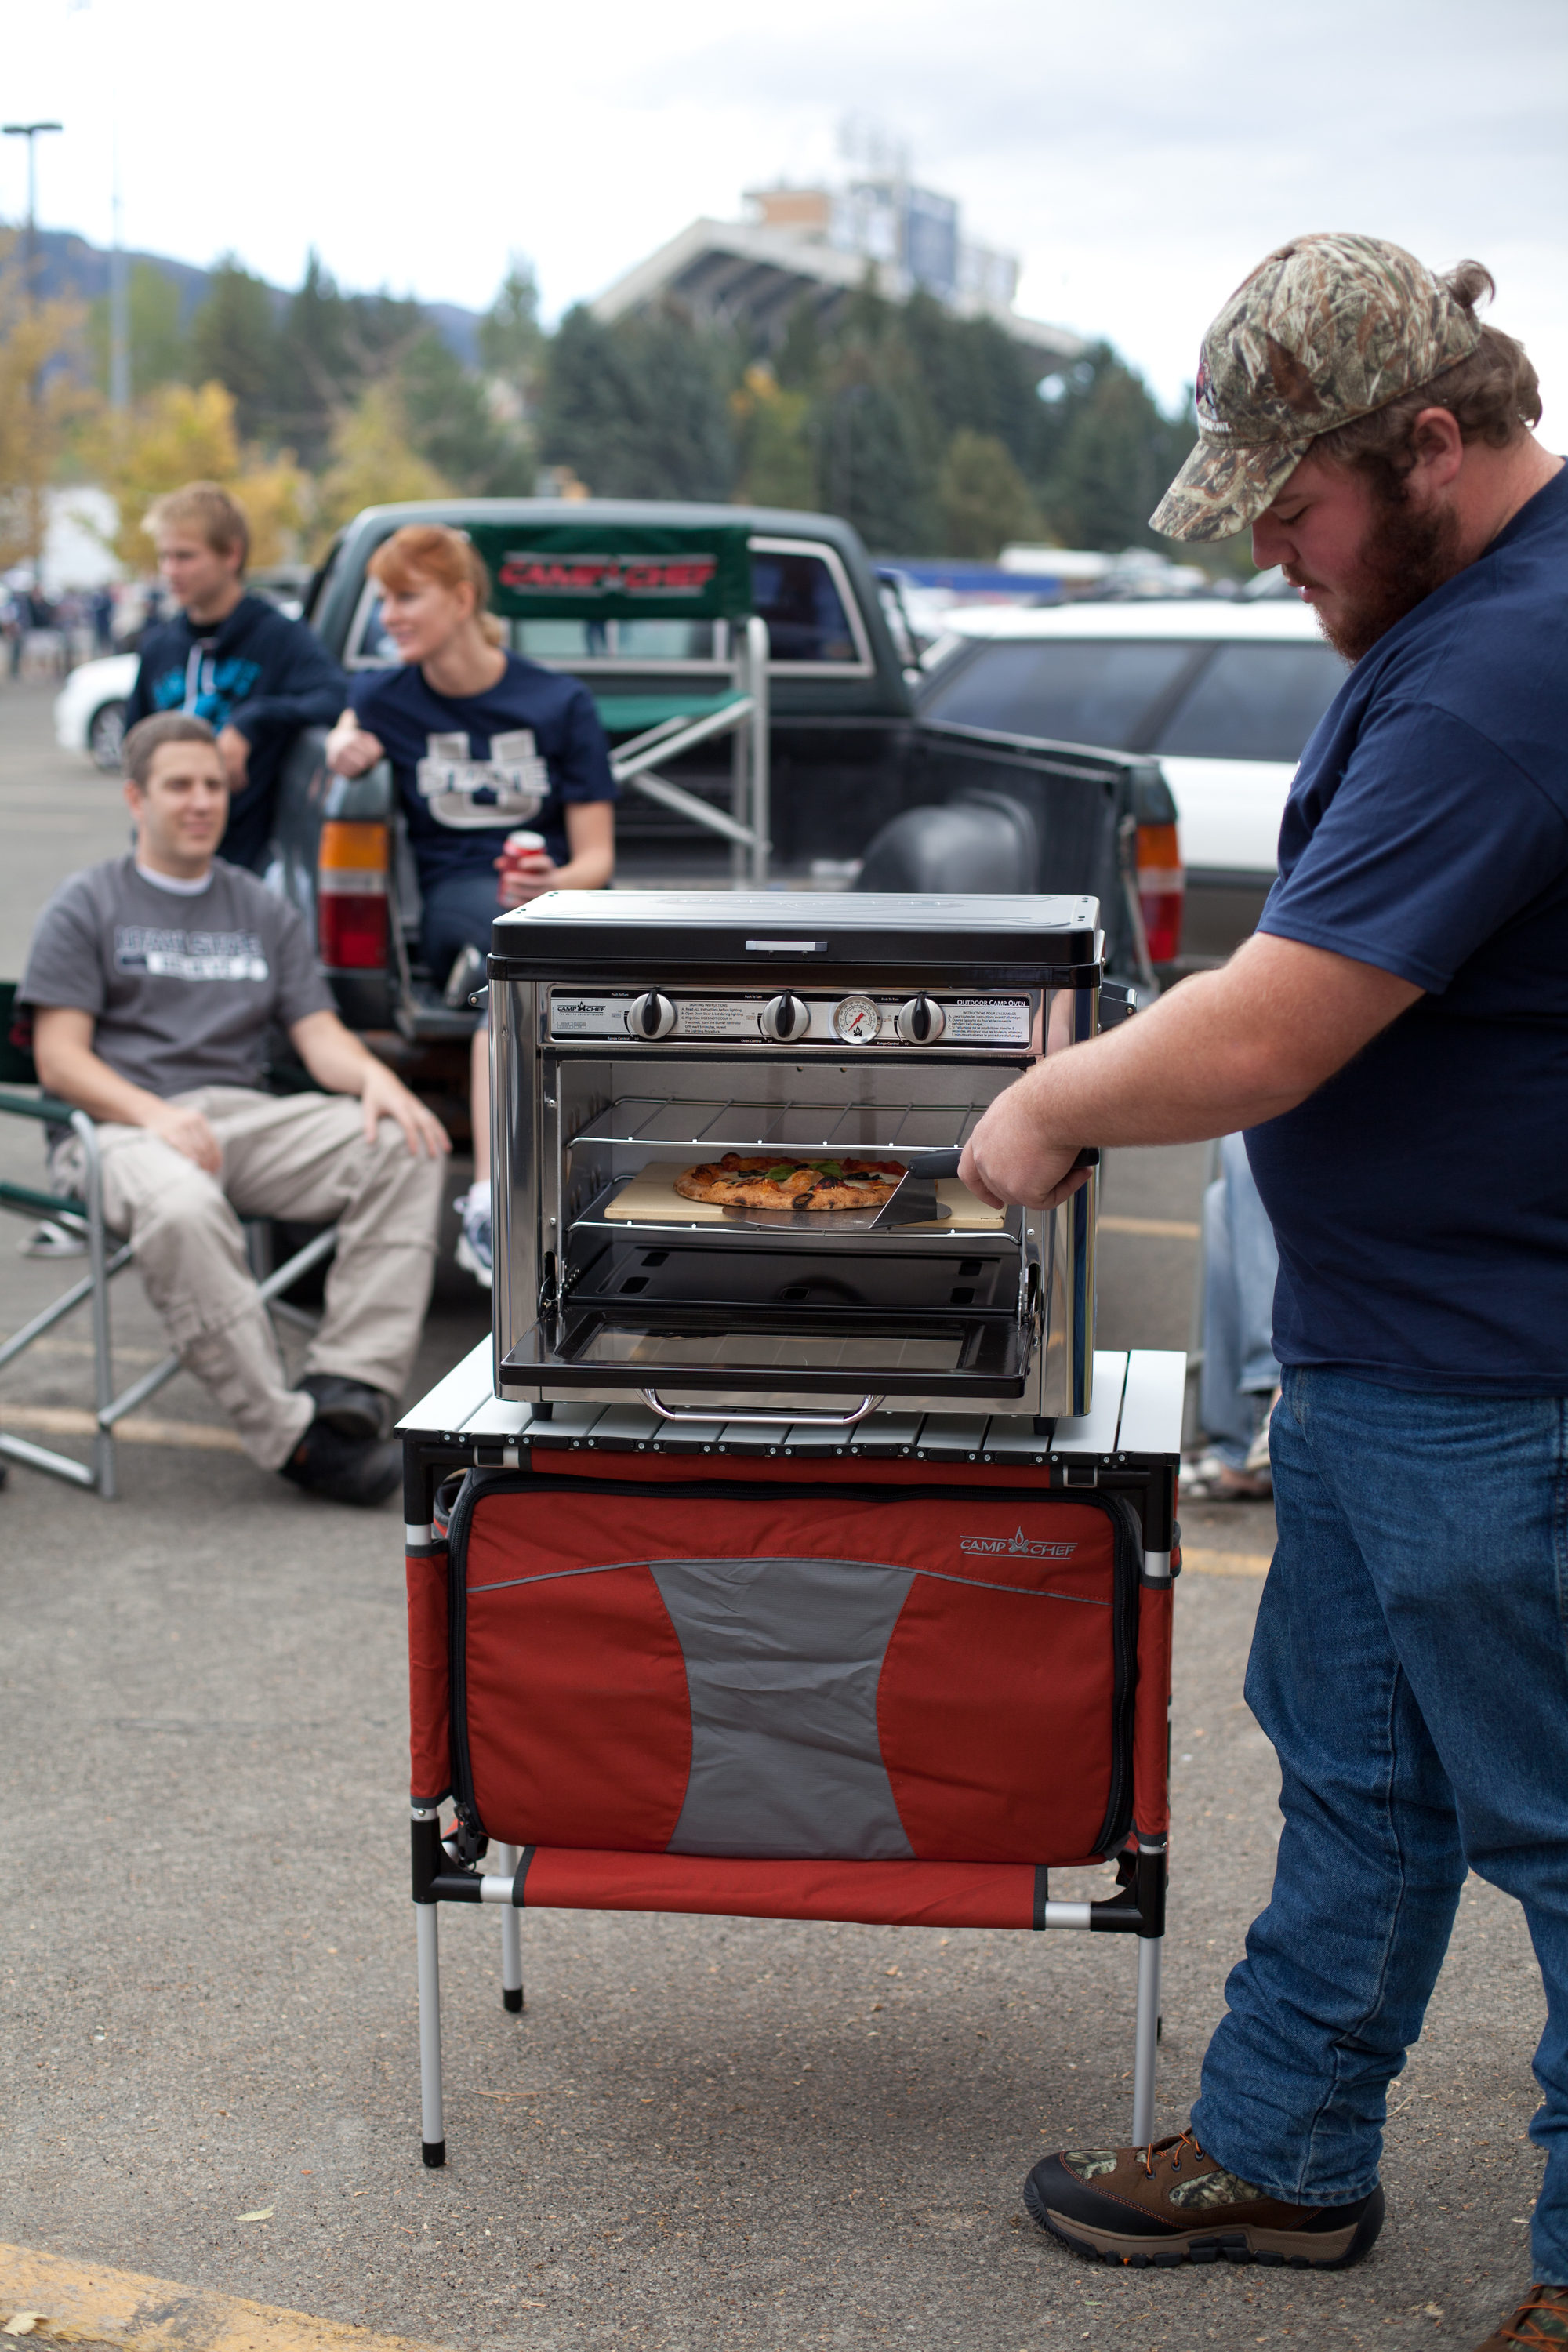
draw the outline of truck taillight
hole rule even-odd
[[[1173,962],[1180,954],[1184,907],[1184,875],[1182,864],[1177,826],[1173,824],[1142,824],[1137,827],[1137,863],[1138,892],[1151,963],[1158,965]]]
[[[321,826],[317,871],[318,945],[322,963],[331,970],[365,970],[384,967],[387,953],[387,881],[388,830],[384,823],[328,819]]]

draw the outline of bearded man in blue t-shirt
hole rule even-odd
[[[1025,2195],[1037,2219],[1078,2250],[1154,2263],[1227,2256],[1341,2266],[1367,2251],[1384,2218],[1377,2176],[1387,2087],[1419,2032],[1468,1865],[1521,1902],[1548,1994],[1532,2135],[1548,2155],[1531,2235],[1537,2288],[1489,2345],[1568,2340],[1568,471],[1533,438],[1540,392],[1523,349],[1475,315],[1491,279],[1473,262],[1441,278],[1381,239],[1306,236],[1269,256],[1228,301],[1205,337],[1197,392],[1201,441],[1153,519],[1173,538],[1215,540],[1251,525],[1256,561],[1282,567],[1353,669],[1304,751],[1282,823],[1279,876],[1255,935],[1222,971],[1189,979],[1124,1029],[1044,1061],[997,1101],[973,1134],[961,1173],[989,1202],[1046,1203],[1066,1195],[1079,1148],[1187,1141],[1240,1129],[1280,1250],[1274,1339],[1284,1382],[1270,1436],[1279,1539],[1258,1612],[1246,1696],[1280,1759],[1284,1822],[1273,1895],[1231,1977],[1188,2130],[1143,2150],[1068,2151],[1035,2168]]]

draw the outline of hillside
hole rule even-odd
[[[37,232],[39,289],[45,299],[62,298],[89,302],[109,295],[110,253],[73,232],[41,228]],[[163,255],[128,249],[125,257],[128,270],[142,263],[154,268],[176,289],[179,297],[181,327],[185,329],[210,292],[211,271]],[[426,302],[420,306],[455,357],[467,368],[477,366],[479,314],[452,303]],[[290,297],[287,289],[269,288],[280,316]],[[14,235],[16,224],[0,224]]]

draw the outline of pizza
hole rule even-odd
[[[905,1171],[901,1162],[853,1157],[805,1161],[789,1155],[748,1157],[728,1152],[721,1160],[684,1170],[674,1180],[674,1192],[685,1198],[724,1206],[808,1212],[879,1209],[889,1201]]]

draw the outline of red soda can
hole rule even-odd
[[[500,887],[503,892],[505,884],[518,876],[528,863],[546,851],[546,843],[543,835],[536,831],[521,829],[510,833],[504,844],[500,869]]]

